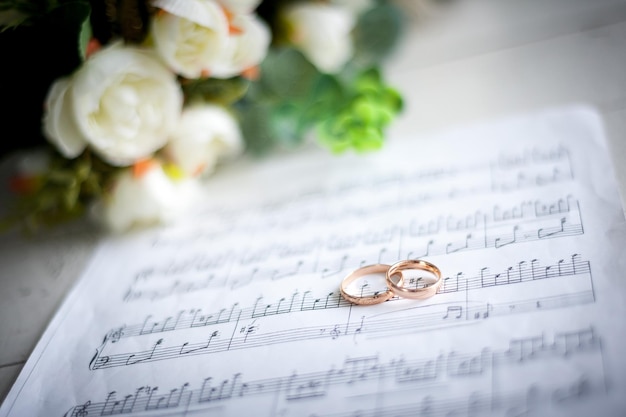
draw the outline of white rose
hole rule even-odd
[[[178,180],[171,179],[156,161],[146,172],[139,176],[135,175],[131,169],[124,170],[117,178],[110,193],[95,207],[93,212],[107,227],[116,232],[125,231],[135,226],[144,226],[167,223],[175,220],[188,210],[199,194],[200,187],[196,179],[189,178]]]
[[[240,14],[233,17],[231,24],[241,32],[232,34],[228,37],[228,41],[225,50],[220,59],[212,68],[211,75],[217,78],[229,78],[238,75],[247,69],[256,66],[265,58],[271,39],[271,34],[269,29],[266,24],[254,15],[246,15]]]
[[[295,46],[299,47],[307,58],[320,70],[329,73],[333,73],[339,71],[353,55],[353,48],[351,32],[355,24],[355,16],[344,8],[339,6],[321,3],[299,3],[287,8],[284,13],[284,17],[290,28],[289,39]]]
[[[258,5],[260,4],[261,0],[219,0],[220,4],[229,11],[233,13],[249,13],[255,10]]]
[[[57,80],[49,91],[46,101],[47,112],[44,116],[43,125],[44,134],[65,157],[72,158],[78,156],[88,145],[112,165],[122,166],[132,164],[135,160],[147,157],[164,145],[170,132],[178,122],[182,104],[182,93],[173,74],[151,54],[143,50],[115,44],[94,54],[70,77]]]
[[[192,79],[211,75],[212,67],[220,60],[228,41],[229,31],[229,22],[224,10],[216,1],[208,0],[156,0],[153,5],[160,8],[167,13],[157,13],[152,20],[151,32],[157,52],[166,63],[176,72],[184,77]]]
[[[172,134],[169,142],[165,149],[165,153],[171,161],[189,175],[197,175],[201,173],[208,173],[213,170],[217,162],[222,159],[235,156],[243,150],[243,143],[239,127],[233,116],[222,107],[215,105],[194,105],[183,110],[179,125]]]

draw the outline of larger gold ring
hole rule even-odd
[[[438,267],[426,261],[420,260],[403,260],[394,264],[387,270],[386,279],[388,286],[396,296],[413,299],[424,299],[433,296],[438,290],[442,282],[442,276]],[[436,278],[435,282],[420,288],[407,288],[403,286],[403,279],[399,280],[397,284],[392,281],[391,277],[398,274],[402,276],[402,270],[411,270],[413,269],[424,270],[432,273]]]
[[[387,273],[390,267],[389,265],[381,264],[374,264],[372,265],[364,266],[353,271],[344,278],[340,286],[340,292],[344,299],[355,304],[362,305],[375,305],[386,301],[392,298],[394,294],[388,287],[386,291],[376,293],[372,295],[362,296],[356,296],[352,295],[347,292],[347,286],[359,278],[366,275],[378,273]],[[401,276],[398,284],[403,285],[403,279]]]

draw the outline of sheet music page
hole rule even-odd
[[[53,320],[0,409],[0,416],[320,416],[623,416],[626,409],[625,263],[626,227],[599,116],[588,109],[570,108],[511,118],[425,138],[393,138],[385,149],[375,154],[334,157],[316,150],[239,163],[207,184],[207,199],[178,225],[106,239],[95,253],[92,262]],[[425,259],[441,268],[444,280],[438,294],[426,300],[394,299],[375,306],[352,306],[339,296],[342,277],[360,266],[415,258]],[[382,277],[369,276],[357,283],[354,292],[369,294],[385,289]],[[418,285],[419,278],[409,278],[404,285]]]

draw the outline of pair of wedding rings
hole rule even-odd
[[[442,280],[441,272],[438,267],[424,260],[403,260],[392,265],[378,264],[364,266],[352,272],[344,278],[340,286],[340,291],[342,295],[347,301],[360,305],[372,305],[381,303],[387,301],[395,296],[412,299],[423,299],[428,298],[434,295],[440,287]],[[348,292],[348,286],[359,278],[368,275],[385,273],[387,286],[387,290],[369,295],[353,295]],[[413,288],[404,286],[404,279],[403,272],[409,270],[422,270],[431,273],[434,277],[434,282]],[[395,282],[393,278],[395,276],[399,277]]]

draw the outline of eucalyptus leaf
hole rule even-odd
[[[262,103],[258,104],[239,108],[240,121],[240,125],[245,142],[247,150],[254,154],[263,154],[270,150],[275,144],[275,136],[271,124],[271,117],[272,109],[269,105]]]
[[[313,64],[308,61],[300,52],[292,48],[277,48],[269,51],[261,66],[261,85],[270,91],[275,95],[283,99],[292,99],[301,98],[309,95],[314,82],[320,74]]]
[[[310,125],[323,120],[337,113],[341,108],[345,106],[348,98],[348,94],[346,90],[335,76],[327,74],[321,74],[315,82],[306,101],[302,115],[303,123]]]
[[[302,117],[303,112],[302,107],[293,102],[289,102],[273,108],[271,115],[271,130],[274,136],[274,141],[289,146],[294,146],[302,142],[304,134],[306,130],[306,125]]]
[[[88,14],[81,26],[79,37],[79,52],[82,58],[86,59],[87,48],[90,41],[92,37],[92,31],[89,16]]]
[[[49,21],[52,26],[57,27],[61,30],[68,32],[76,39],[76,46],[79,56],[84,59],[88,42],[91,37],[91,28],[89,20],[91,9],[89,2],[78,0],[58,3],[57,7],[53,8],[49,15],[46,19]]]
[[[390,4],[382,3],[365,12],[359,19],[354,32],[355,60],[362,65],[369,65],[380,62],[389,54],[397,42],[403,30],[403,18],[399,9]]]

